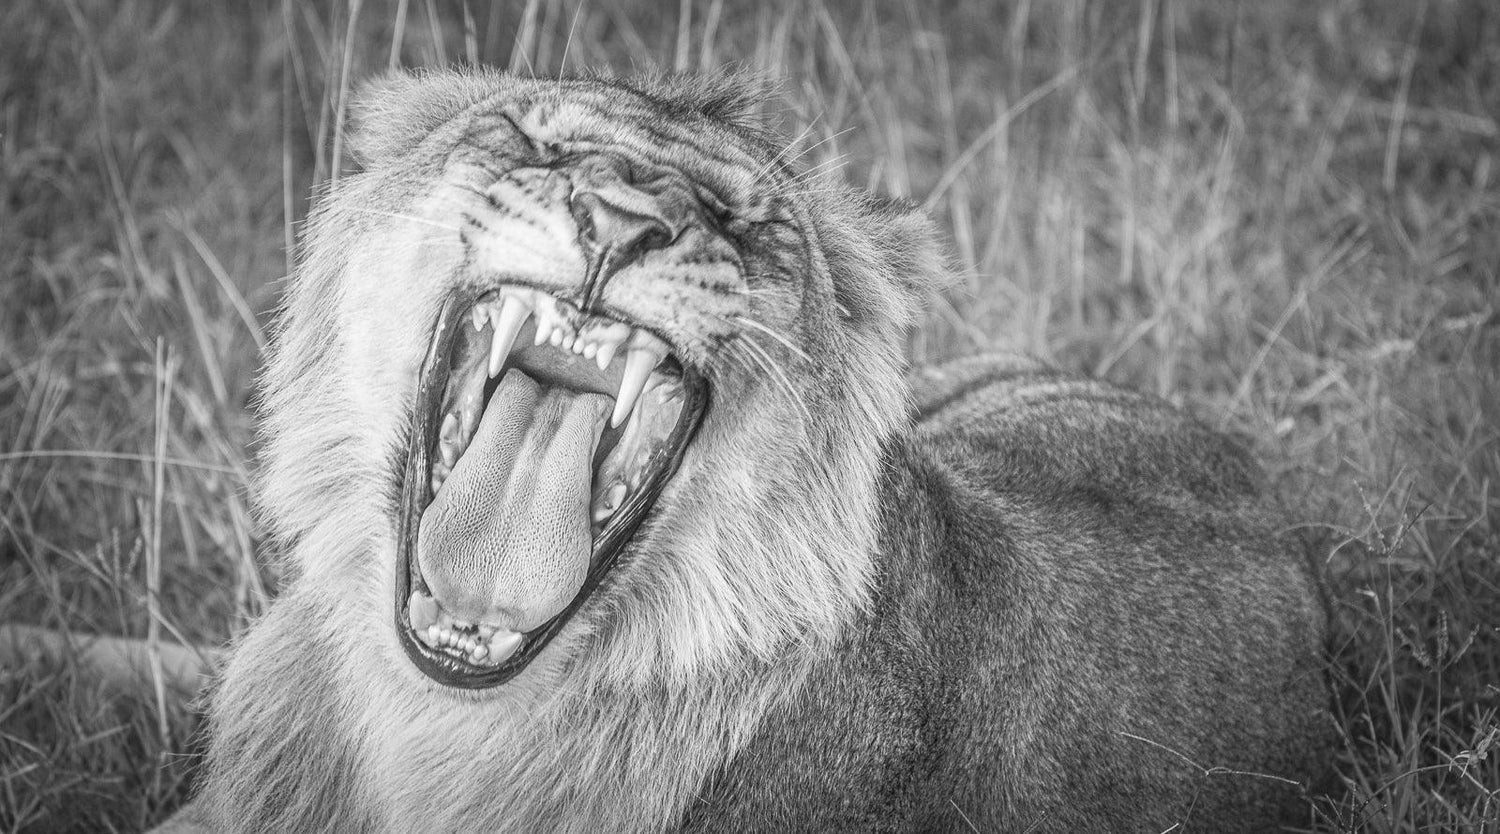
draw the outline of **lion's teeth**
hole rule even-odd
[[[628,494],[628,488],[623,482],[616,482],[601,493],[595,502],[592,514],[592,521],[599,524],[611,517],[623,504]]]
[[[525,300],[513,295],[505,295],[498,314],[493,317],[494,328],[488,364],[488,376],[493,377],[498,375],[520,330],[531,313],[530,307]]]
[[[655,364],[655,356],[647,349],[631,349],[626,356],[626,364],[611,419],[611,426],[616,428],[622,425],[633,409]]]
[[[477,331],[482,331],[488,319],[488,310],[483,304],[477,304],[473,307],[471,315],[473,327]]]
[[[439,452],[443,465],[450,470],[454,467],[462,451],[459,417],[451,412],[445,415],[440,430]]]
[[[637,330],[631,338],[626,359],[626,365],[611,420],[611,427],[619,427],[632,411],[651,373],[667,353],[667,347],[660,339],[644,331]]]
[[[615,342],[606,342],[600,345],[594,358],[600,370],[602,371],[606,370],[613,359],[619,347],[619,343]]]
[[[490,642],[487,653],[491,662],[497,664],[509,658],[519,647],[523,641],[524,635],[519,632],[502,631],[496,633],[495,637]]]
[[[438,607],[436,601],[430,596],[414,590],[409,596],[408,603],[408,617],[410,625],[415,632],[429,631],[436,626],[438,615]]]

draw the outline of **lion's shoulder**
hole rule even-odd
[[[916,370],[911,376],[916,415],[907,440],[939,468],[975,479],[986,490],[1035,494],[1078,491],[1119,500],[1167,493],[1183,493],[1212,506],[1259,497],[1264,477],[1259,464],[1242,438],[1216,430],[1168,402],[1088,377],[1056,370],[1028,357],[997,354]]]

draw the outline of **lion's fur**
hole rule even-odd
[[[778,146],[748,124],[744,79],[524,80],[482,70],[394,76],[372,84],[356,109],[355,146],[367,168],[326,198],[310,222],[264,383],[262,506],[288,558],[287,587],[239,644],[212,703],[209,768],[194,811],[210,826],[248,830],[597,830],[960,828],[954,809],[988,829],[1024,828],[1035,813],[1051,828],[1183,812],[1196,786],[1211,809],[1263,796],[1263,785],[1187,779],[1150,742],[1177,747],[1206,767],[1273,768],[1301,780],[1313,770],[1280,748],[1316,721],[1320,618],[1304,567],[1274,540],[1248,457],[1164,406],[1091,383],[1060,380],[1024,363],[957,366],[910,385],[901,372],[900,337],[924,288],[946,278],[930,223],[908,207],[792,174]],[[756,358],[715,356],[714,405],[683,464],[607,585],[519,679],[477,695],[436,686],[405,661],[390,625],[398,478],[417,373],[446,276],[464,266],[438,178],[461,158],[477,124],[519,99],[530,105],[508,111],[525,131],[593,131],[631,137],[616,121],[678,132],[745,164],[725,175],[764,191],[793,217],[751,264],[750,312],[778,338],[759,338]],[[1265,687],[1288,686],[1281,706]],[[1162,663],[1139,665],[1157,644]],[[1049,390],[1045,408],[1024,397]],[[924,413],[912,422],[913,390]]]

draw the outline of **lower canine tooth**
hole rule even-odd
[[[488,653],[494,662],[499,663],[510,657],[520,646],[525,636],[519,632],[502,631],[497,633],[488,648]]]
[[[416,631],[430,631],[435,627],[439,614],[438,606],[434,598],[419,591],[413,591],[409,596],[407,607],[409,625]]]

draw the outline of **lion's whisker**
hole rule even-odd
[[[811,361],[810,357],[804,350],[782,334],[763,323],[745,314],[735,314],[731,317],[736,321],[754,328],[764,333],[777,341],[804,361]]]
[[[408,214],[358,206],[340,206],[339,211],[385,217],[434,227],[446,231],[456,233],[460,231],[459,227],[445,224],[426,218]]]
[[[765,372],[773,384],[783,389],[787,397],[797,408],[805,426],[811,426],[813,422],[811,413],[801,395],[791,383],[784,370],[754,338],[751,334],[740,330],[736,344],[745,348],[745,355],[755,361],[761,370]]]
[[[853,127],[847,127],[828,134],[821,139],[805,147],[796,148],[794,153],[787,154],[785,162],[789,165],[806,157],[819,148],[844,136],[852,131]],[[798,137],[796,142],[800,142],[806,135],[812,132],[814,125],[810,124]],[[847,158],[848,154],[840,154],[832,159],[841,160]],[[793,179],[802,175],[803,172],[794,175]],[[820,166],[814,166],[812,170]],[[793,146],[789,146],[790,151]]]

